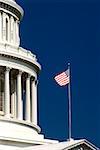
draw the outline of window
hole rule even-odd
[[[0,78],[0,113],[2,113],[3,115],[4,109],[4,79],[1,75]]]
[[[6,41],[8,41],[8,33],[9,35],[8,30],[8,19],[6,17]]]

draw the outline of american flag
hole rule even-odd
[[[62,86],[63,86],[67,85],[70,81],[69,73],[69,69],[67,69],[67,70],[55,76],[55,78],[54,78],[59,85]]]

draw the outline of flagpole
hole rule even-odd
[[[69,110],[68,117],[68,134],[69,142],[71,139],[72,129],[72,125],[71,122],[72,124],[72,120],[71,107],[71,69],[70,71],[71,67],[70,69],[70,63],[68,63],[69,77],[68,91],[68,112]]]

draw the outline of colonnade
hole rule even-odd
[[[10,81],[11,83],[10,74],[10,68],[6,67],[5,71],[4,72],[4,115],[6,118],[10,118],[11,116],[11,111],[14,112],[14,110],[16,115],[13,117],[19,120],[23,120],[23,119],[27,121],[27,122],[31,122],[37,125],[37,83],[35,79],[36,78],[30,75],[31,74],[26,73],[26,77],[24,79],[25,86],[23,89],[22,82],[22,78],[23,72],[19,70],[16,70],[19,72],[16,74],[15,81],[16,81],[14,87],[15,87],[13,92],[11,94],[10,91]],[[25,95],[24,99],[25,103],[25,108],[23,106],[23,101],[22,94],[25,87]],[[10,100],[11,102],[12,108],[10,108]],[[23,109],[24,108],[24,112]],[[11,109],[13,110],[10,110]],[[26,114],[23,114],[24,113]]]
[[[1,42],[5,42],[10,44],[19,46],[20,42],[19,35],[19,21],[14,17],[4,12],[0,11],[0,40]]]

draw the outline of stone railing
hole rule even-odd
[[[3,54],[15,57],[25,60],[32,62],[32,63],[37,62],[36,55],[35,56],[32,52],[21,47],[15,47],[8,44],[0,44],[0,54]]]

